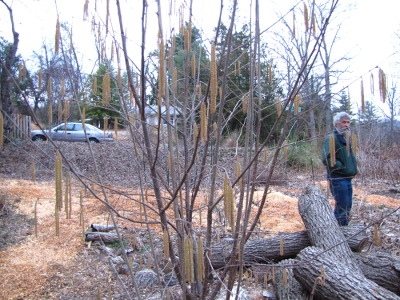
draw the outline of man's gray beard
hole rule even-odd
[[[350,132],[350,128],[336,128],[337,132],[342,135],[346,133],[347,132],[351,133]]]

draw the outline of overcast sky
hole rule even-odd
[[[349,65],[352,72],[346,75],[347,81],[355,88],[360,86],[357,82],[363,75],[368,77],[368,72],[376,66],[380,66],[389,76],[399,68],[395,62],[400,61],[398,51],[400,43],[400,39],[395,36],[395,32],[400,32],[400,20],[398,16],[400,9],[400,1],[388,0],[341,0],[341,9],[347,9],[335,18],[343,20],[340,34],[342,38],[340,50],[353,58]],[[45,40],[50,44],[54,39],[57,11],[61,22],[69,22],[73,28],[74,42],[81,49],[82,57],[88,64],[87,68],[91,69],[95,63],[95,57],[89,49],[93,42],[90,30],[90,21],[83,22],[83,14],[84,0],[6,0],[13,8],[16,31],[20,33],[20,44],[19,51],[25,59],[29,61],[32,51],[38,51]],[[219,0],[193,0],[194,6],[194,14],[193,18],[194,26],[203,29],[203,38],[212,39],[212,29],[217,23],[220,4]],[[278,15],[283,15],[292,7],[299,2],[302,7],[302,2],[297,0],[260,0],[261,30],[268,28],[278,19]],[[123,12],[128,38],[132,41],[140,42],[140,17],[142,1],[122,0]],[[163,21],[164,32],[168,33],[172,27],[178,28],[180,4],[190,1],[172,0],[173,5],[169,6],[170,1],[162,0],[164,16]],[[148,41],[156,41],[157,31],[156,2],[149,0],[149,18]],[[0,35],[11,41],[8,15],[4,5],[0,3]],[[239,24],[249,18],[249,1],[238,0],[240,4],[246,1],[246,5],[240,6],[237,17]],[[106,19],[101,11],[105,6],[106,0],[97,1],[99,18]],[[131,50],[134,56],[139,54],[139,46],[132,45]],[[110,0],[111,14],[115,14],[115,2]],[[89,0],[89,9],[93,11],[95,0]],[[149,50],[155,49],[156,44],[149,44]],[[225,0],[225,10],[230,6],[229,1]],[[225,13],[225,21],[227,25],[229,16]],[[188,19],[187,8],[183,18]],[[268,33],[262,37],[268,40]],[[115,22],[114,27],[119,26]]]

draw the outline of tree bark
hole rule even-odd
[[[108,232],[115,229],[116,227],[113,225],[107,225],[95,224],[91,224],[92,231],[95,232]]]
[[[255,263],[268,263],[272,261],[276,261],[295,257],[301,250],[311,245],[311,242],[306,231],[298,231],[300,232],[289,233],[279,236],[269,238],[254,240],[249,240],[244,247],[243,258],[245,266]],[[368,241],[368,237],[363,226],[358,225],[356,226],[352,226],[342,227],[341,229],[348,242],[351,249],[356,252],[362,251]],[[210,259],[213,267],[218,268],[224,267],[228,260],[232,249],[229,240],[224,240],[222,243],[212,246],[211,255]],[[282,240],[283,254],[281,254],[281,242]]]
[[[85,236],[85,241],[102,241],[105,243],[111,243],[119,241],[118,236],[116,233],[102,232],[87,232]]]
[[[400,299],[398,296],[365,277],[360,266],[356,262],[349,246],[333,215],[332,210],[327,200],[320,190],[314,187],[307,187],[306,192],[299,198],[299,212],[302,217],[313,246],[302,250],[296,257],[297,263],[293,270],[295,278],[312,294],[322,299]]]

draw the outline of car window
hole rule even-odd
[[[77,124],[79,123],[75,124],[74,130],[77,131],[82,131],[83,130],[82,125],[83,124]]]
[[[74,124],[72,124],[68,123],[67,125],[67,129],[65,130],[70,131],[74,131]]]

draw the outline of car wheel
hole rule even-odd
[[[100,142],[98,140],[94,138],[90,138],[89,141],[89,143],[93,144],[98,143]]]
[[[33,137],[32,140],[35,141],[46,141],[46,137],[42,135],[37,135]]]

